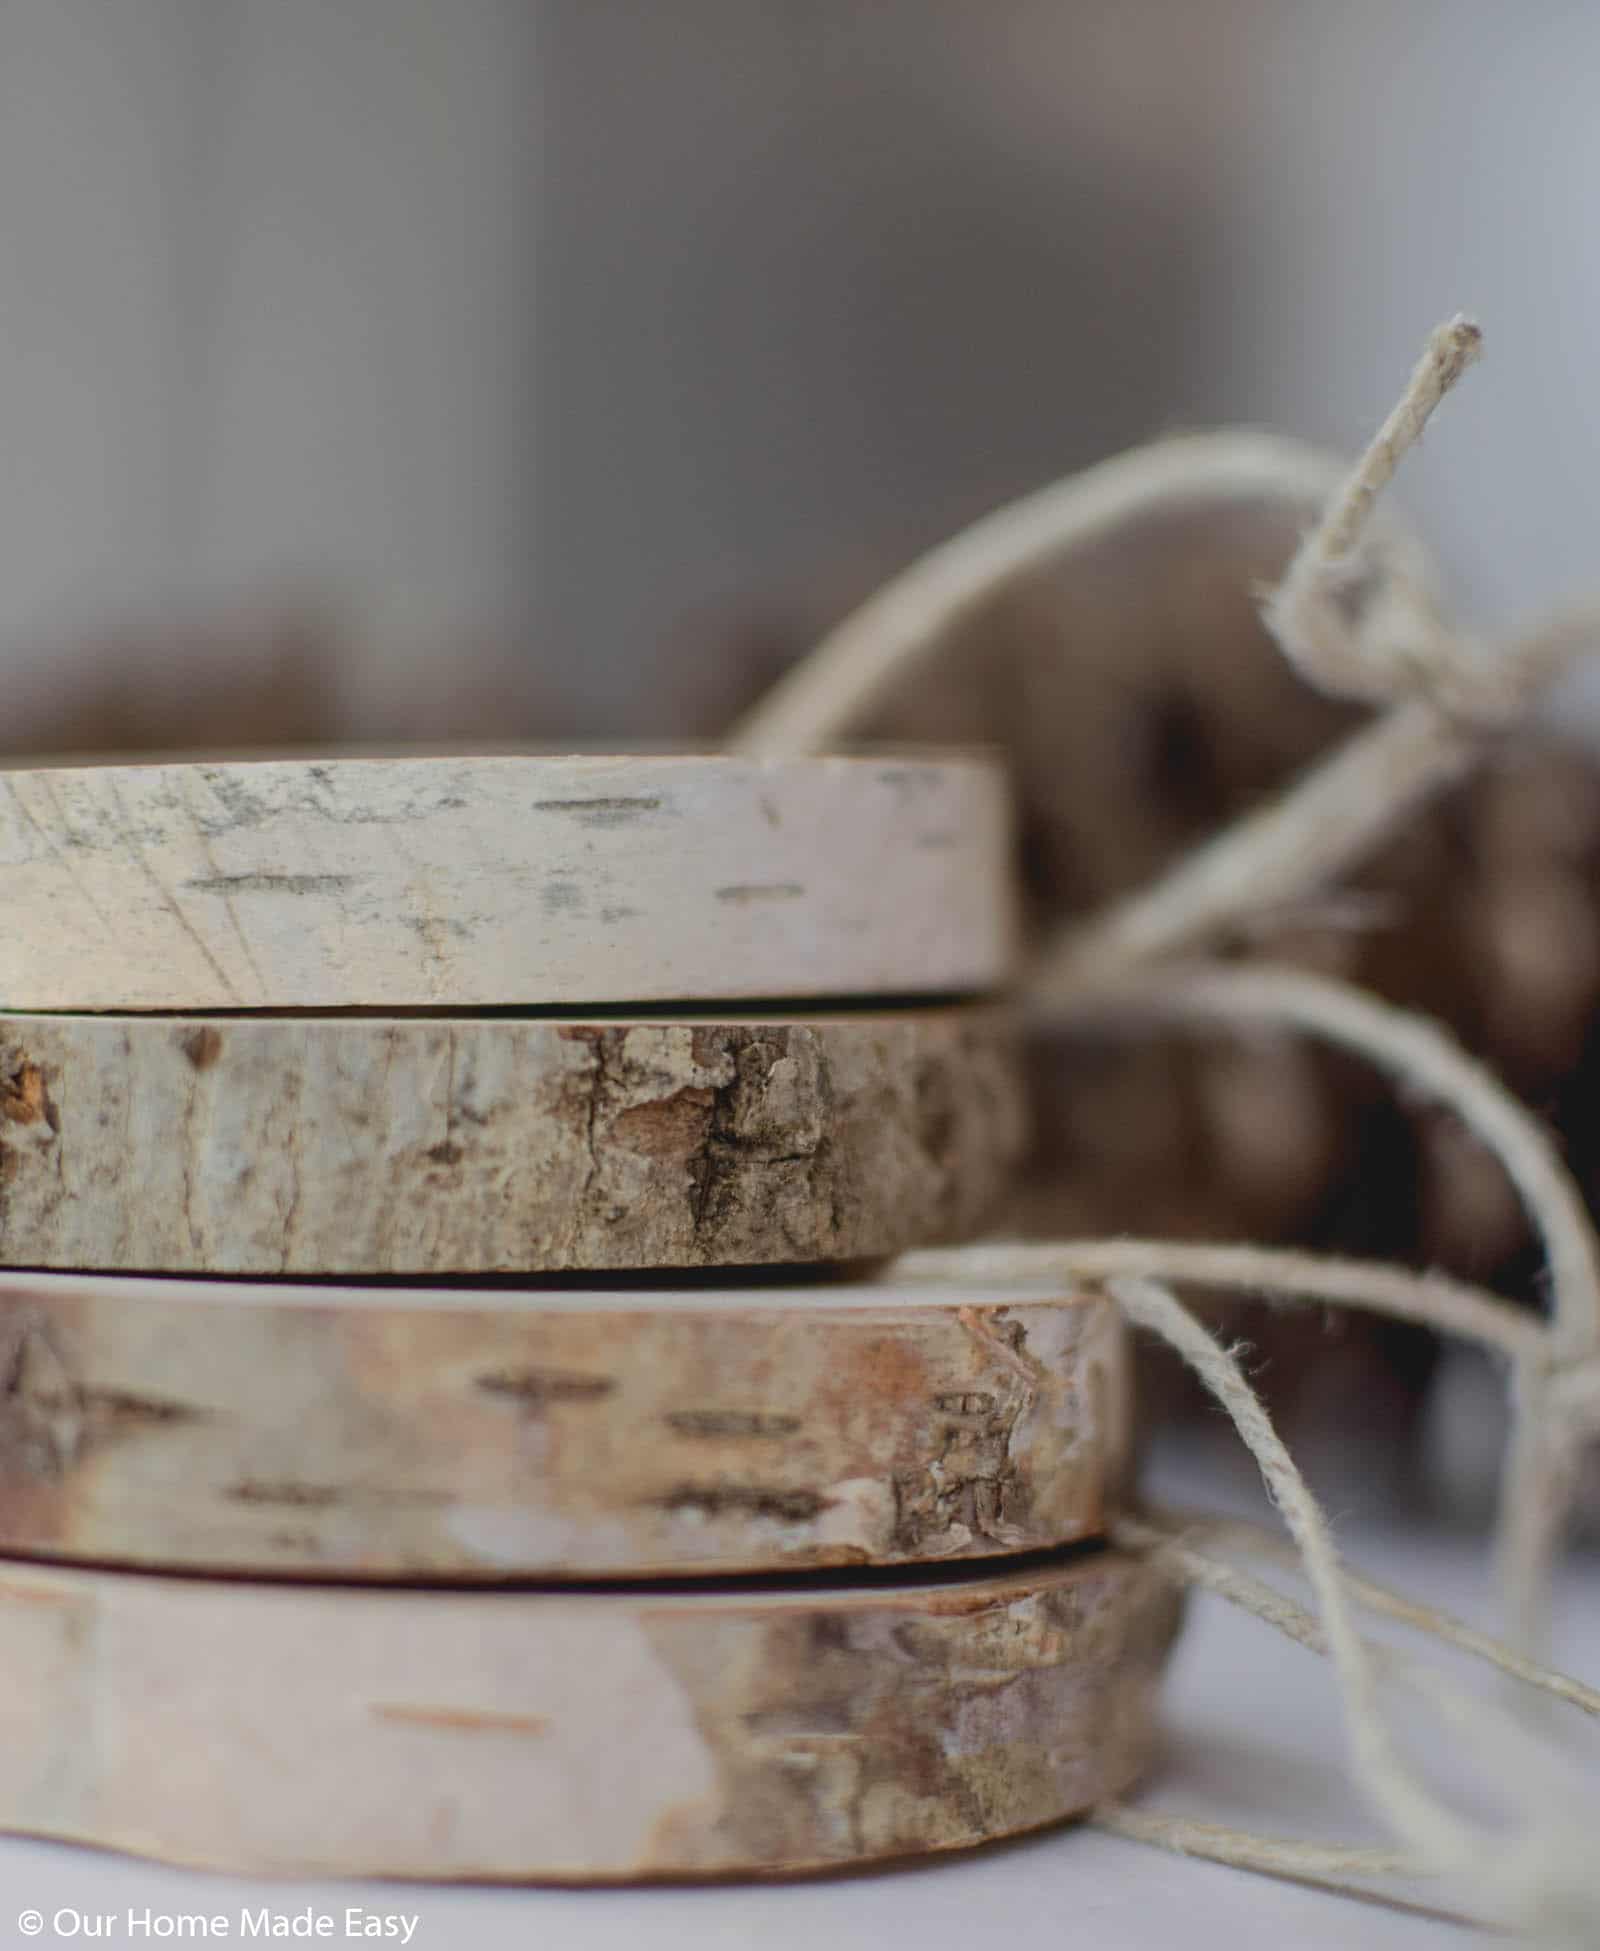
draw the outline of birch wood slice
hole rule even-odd
[[[1022,1148],[1023,1126],[1012,1024],[1001,1009],[971,1004],[931,1010],[724,1020],[368,1017],[0,1017],[0,1264],[215,1274],[436,1275],[844,1261],[972,1235],[993,1209]]]
[[[807,1870],[974,1844],[1068,1817],[1127,1790],[1148,1758],[1159,1669],[1178,1616],[1175,1594],[1142,1562],[1110,1553],[946,1582],[685,1593],[387,1593],[184,1580],[11,1566],[0,1577],[0,1827],[234,1871],[466,1880],[593,1881]]]
[[[347,1578],[612,1578],[977,1558],[1053,1547],[1099,1534],[1126,1465],[1129,1424],[1124,1330],[1110,1302],[1088,1295],[847,1282],[814,1286],[572,1293],[254,1285],[57,1274],[0,1275],[0,1551],[164,1569]]]
[[[1007,804],[1002,772],[982,759],[910,756],[753,761],[729,757],[458,757],[128,765],[0,771],[0,882],[10,920],[0,934],[0,1004],[49,1010],[539,1006],[973,992],[997,987],[1009,975],[1013,924]]]

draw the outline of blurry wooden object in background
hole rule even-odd
[[[1017,581],[962,622],[862,729],[872,736],[990,739],[1010,754],[1021,799],[1021,878],[1037,927],[1085,913],[1135,888],[1276,790],[1361,721],[1358,712],[1315,693],[1293,673],[1258,621],[1258,593],[1277,578],[1314,509],[1268,498],[1253,503],[1197,497],[1076,548],[1059,566]],[[1247,1039],[1142,1030],[1130,1037],[1038,1034],[1028,1062],[1038,1143],[1013,1217],[1031,1235],[1117,1233],[1295,1242],[1430,1263],[1531,1291],[1528,1237],[1502,1172],[1451,1120],[1396,1103],[1383,1080],[1356,1062],[1276,1034]],[[1518,737],[1331,896],[1223,952],[1300,961],[1443,1019],[1522,1096],[1555,1118],[1590,1196],[1600,1182],[1600,766],[1578,746],[1547,734]],[[1348,1423],[1352,1410],[1392,1429],[1433,1357],[1427,1337],[1391,1325],[1251,1311],[1247,1332],[1264,1355],[1262,1383],[1281,1411]]]

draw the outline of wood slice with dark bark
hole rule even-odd
[[[0,1265],[219,1274],[435,1275],[844,1261],[972,1235],[1003,1195],[1025,1135],[1014,1031],[1003,1009],[966,1005],[801,1017],[564,1018],[0,1016]]]

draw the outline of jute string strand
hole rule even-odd
[[[1583,1446],[1600,1432],[1600,1249],[1581,1198],[1540,1124],[1437,1026],[1340,985],[1294,971],[1195,960],[1275,912],[1316,897],[1524,713],[1554,675],[1600,640],[1600,612],[1559,616],[1498,653],[1467,642],[1444,625],[1421,558],[1401,535],[1372,526],[1378,497],[1439,403],[1481,349],[1477,328],[1456,318],[1433,333],[1401,400],[1347,479],[1297,446],[1252,435],[1203,436],[1130,455],[1001,511],[910,569],[837,630],[735,732],[735,749],[772,754],[824,747],[862,728],[892,689],[1011,579],[1167,506],[1268,495],[1324,507],[1263,613],[1285,656],[1313,685],[1388,708],[1272,805],[1217,837],[1156,882],[1049,943],[1028,992],[1038,1014],[1081,1024],[1115,1014],[1250,1029],[1275,1024],[1364,1053],[1408,1090],[1445,1104],[1503,1164],[1540,1235],[1549,1267],[1552,1312],[1545,1323],[1467,1285],[1387,1267],[1258,1248],[1117,1240],[984,1247],[905,1258],[907,1275],[1100,1281],[1136,1325],[1173,1345],[1226,1410],[1260,1467],[1318,1603],[1317,1618],[1211,1548],[1239,1535],[1124,1518],[1121,1541],[1331,1657],[1339,1683],[1354,1777],[1399,1846],[1387,1851],[1329,1849],[1131,1809],[1104,1810],[1105,1826],[1180,1851],[1358,1891],[1350,1877],[1400,1868],[1455,1877],[1478,1907],[1551,1943],[1594,1944],[1600,1893],[1589,1844],[1573,1834],[1525,1736],[1487,1703],[1463,1697],[1436,1674],[1372,1650],[1353,1626],[1352,1599],[1451,1643],[1592,1715],[1595,1692],[1530,1660]],[[1389,1313],[1479,1342],[1506,1361],[1513,1418],[1498,1528],[1498,1574],[1516,1648],[1343,1573],[1325,1521],[1234,1358],[1174,1297],[1167,1281]],[[1511,1839],[1466,1821],[1408,1767],[1389,1734],[1378,1681],[1394,1675],[1496,1759],[1496,1774],[1529,1817]]]
[[[1297,970],[1251,967],[1173,967],[1124,978],[1115,990],[1056,999],[1070,1015],[1133,1011],[1143,1019],[1176,1017],[1239,1026],[1279,1022],[1358,1052],[1387,1069],[1407,1090],[1448,1106],[1498,1158],[1520,1195],[1545,1251],[1552,1302],[1552,1316],[1535,1344],[1519,1354],[1513,1382],[1513,1433],[1503,1482],[1496,1548],[1508,1630],[1522,1644],[1538,1645],[1544,1634],[1545,1594],[1576,1484],[1578,1450],[1592,1432],[1579,1411],[1557,1416],[1549,1392],[1554,1375],[1584,1366],[1600,1352],[1600,1256],[1584,1204],[1545,1130],[1500,1084],[1434,1024],[1337,982]],[[1053,992],[1041,990],[1048,1008]]]
[[[1266,1487],[1289,1529],[1319,1602],[1322,1640],[1339,1676],[1349,1750],[1357,1780],[1402,1844],[1410,1847],[1422,1863],[1444,1867],[1470,1858],[1474,1833],[1403,1765],[1378,1706],[1375,1667],[1358,1633],[1329,1526],[1233,1355],[1161,1284],[1134,1276],[1110,1282],[1108,1290],[1131,1322],[1153,1333],[1177,1351],[1229,1415],[1260,1468]]]
[[[1212,1546],[1276,1558],[1274,1542],[1238,1521],[1127,1515],[1112,1520],[1110,1535],[1181,1582],[1210,1591],[1332,1662],[1337,1675],[1354,1778],[1399,1845],[1389,1850],[1331,1848],[1118,1805],[1096,1812],[1095,1821],[1116,1833],[1186,1854],[1388,1902],[1393,1895],[1358,1879],[1390,1874],[1449,1879],[1476,1913],[1454,1921],[1504,1924],[1553,1945],[1593,1945],[1600,1911],[1600,1873],[1585,1824],[1567,1815],[1569,1790],[1500,1708],[1462,1693],[1428,1668],[1362,1638],[1354,1625],[1354,1603],[1439,1639],[1591,1717],[1600,1718],[1600,1693],[1413,1599],[1343,1571],[1322,1513],[1237,1360],[1159,1281],[1123,1274],[1103,1283],[1129,1320],[1176,1350],[1226,1412],[1254,1457],[1319,1604],[1316,1615]],[[1081,1282],[1097,1259],[1135,1265],[1141,1258],[1219,1277],[1228,1257],[1252,1251],[1126,1241],[1064,1246],[1024,1243],[918,1253],[895,1264],[908,1279],[1030,1283],[1051,1272]],[[1392,1738],[1378,1688],[1381,1678],[1432,1705],[1447,1725],[1485,1755],[1522,1820],[1509,1832],[1462,1818],[1408,1766]],[[1426,1277],[1396,1275],[1397,1314],[1414,1319],[1431,1297]],[[1499,1346],[1498,1321],[1488,1334],[1469,1308],[1477,1341]],[[1315,1256],[1270,1256],[1310,1267]]]
[[[1596,1719],[1600,1719],[1600,1690],[1526,1657],[1499,1640],[1438,1609],[1423,1604],[1346,1568],[1345,1580],[1350,1593],[1364,1609],[1433,1636],[1468,1655]],[[1189,1513],[1147,1512],[1142,1517],[1119,1520],[1115,1530],[1138,1547],[1142,1530],[1146,1549],[1159,1538],[1185,1549],[1197,1565],[1208,1547],[1231,1549],[1291,1569],[1299,1564],[1295,1550],[1265,1527],[1244,1519],[1211,1517]],[[1211,1557],[1208,1562],[1229,1573],[1237,1569],[1230,1562]]]

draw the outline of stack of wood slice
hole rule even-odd
[[[1003,1000],[1015,940],[1005,785],[986,760],[913,752],[842,759],[449,757],[46,767],[0,775],[0,1003],[0,1827],[238,1870],[583,1880],[807,1869],[974,1843],[1069,1815],[1127,1789],[1144,1762],[1175,1599],[1151,1569],[1098,1543],[1128,1455],[1126,1356],[1112,1307],[1093,1294],[910,1286],[875,1264],[907,1247],[972,1236],[1004,1198],[1024,1141],[1019,1055]]]

